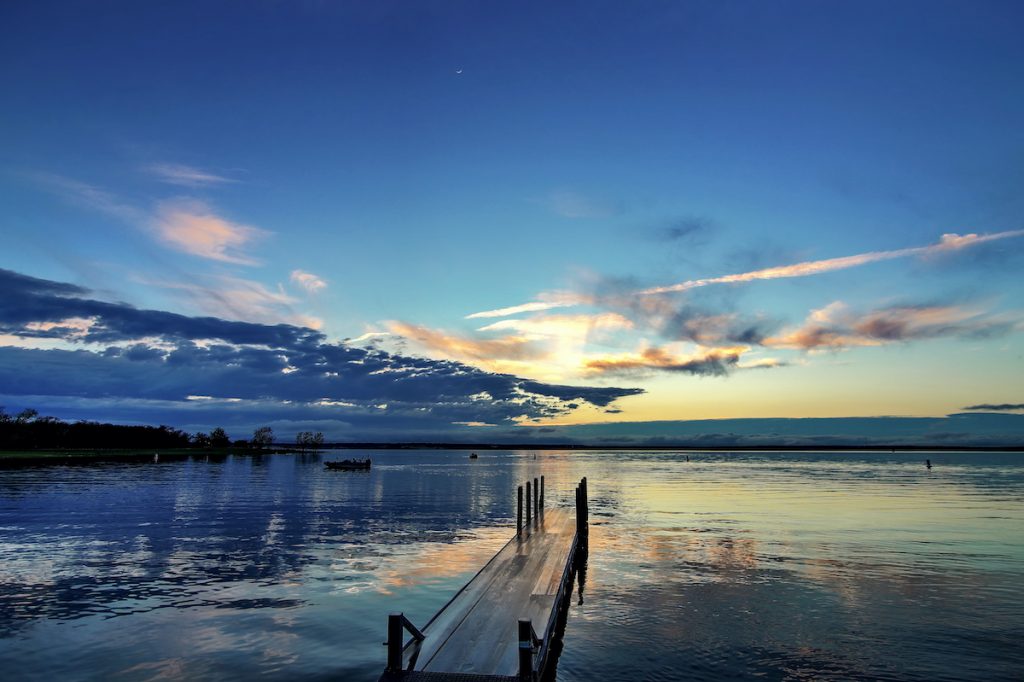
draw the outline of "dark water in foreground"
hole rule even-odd
[[[400,609],[422,624],[509,538],[516,483],[544,473],[550,504],[571,499],[573,482],[588,475],[591,495],[591,550],[582,604],[572,603],[559,680],[771,679],[1021,679],[1024,664],[1024,455],[945,453],[902,455],[862,453],[699,454],[590,452],[486,452],[472,462],[463,451],[375,452],[370,473],[326,471],[321,462],[351,453],[138,464],[0,469],[0,677],[13,680],[298,679],[375,680],[383,666],[386,613]],[[929,472],[922,463],[927,456],[937,465]]]

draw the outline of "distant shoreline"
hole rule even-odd
[[[357,443],[324,443],[323,449],[364,449],[391,450],[395,449],[426,450],[448,449],[455,450],[576,450],[587,451],[610,450],[639,451],[679,451],[684,452],[774,451],[787,452],[818,451],[925,452],[929,451],[946,452],[1024,452],[1024,443],[1013,445],[960,445],[956,446],[924,444],[912,445],[787,445],[783,444],[767,445],[716,445],[712,446],[691,444],[653,445],[619,444],[593,445],[548,443],[544,444],[520,443],[505,444],[483,443],[470,444],[456,443],[379,443],[361,442]]]
[[[546,444],[381,443],[360,442],[356,443],[327,443],[315,451],[286,446],[258,450],[246,448],[164,449],[144,449],[96,448],[77,450],[0,451],[0,468],[37,464],[125,463],[166,462],[195,458],[221,459],[230,456],[256,457],[273,454],[306,455],[321,455],[330,450],[432,450],[487,451],[512,450],[543,451],[646,451],[687,453],[714,452],[830,452],[918,453],[937,452],[1024,452],[1024,445],[981,446],[915,445],[837,445],[817,446],[813,445],[699,446],[690,444],[670,445],[608,445]]]

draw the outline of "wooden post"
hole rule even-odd
[[[539,524],[540,508],[540,488],[538,479],[536,477],[533,479],[534,491],[534,521]]]
[[[589,529],[589,503],[587,481],[586,477],[583,477],[581,481],[581,504],[583,516],[583,525],[582,527],[584,534],[587,534]]]
[[[519,646],[518,650],[519,658],[519,679],[523,682],[533,681],[533,650],[532,621],[528,619],[520,619],[518,622],[518,632]]]
[[[531,496],[531,485],[530,481],[527,481],[526,486],[526,524],[528,528],[531,524],[531,509],[532,505]]]
[[[388,619],[388,633],[387,645],[388,649],[387,658],[387,671],[397,671],[402,670],[403,628],[404,613],[391,613]]]
[[[517,503],[517,536],[521,536],[523,523],[523,486],[518,486]]]
[[[576,487],[575,492],[575,500],[576,518],[577,534],[580,535],[582,534],[583,523],[581,505],[581,491],[580,487]]]
[[[543,513],[545,502],[545,479],[543,475],[540,478],[540,508]]]

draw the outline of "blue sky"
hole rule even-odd
[[[538,425],[761,417],[941,416],[975,404],[1021,404],[1024,235],[1024,51],[1016,31],[1024,14],[1018,2],[578,3],[74,3],[26,2],[0,8],[0,223],[9,303],[0,322],[1,405],[113,420],[173,419],[186,428],[273,421],[284,431],[315,425],[336,438],[362,433],[353,412],[386,413],[401,432],[479,437]],[[388,387],[372,387],[320,362],[276,367],[276,382],[226,377],[200,394],[182,384],[158,395],[137,388],[174,366],[207,367],[195,352],[312,356],[159,314],[311,329],[336,358],[367,353],[391,373],[419,358],[431,361],[428,377],[473,376],[505,395],[504,399],[467,384],[453,394],[451,413]],[[313,368],[337,375],[321,395],[291,386]],[[72,389],[41,380],[36,366],[59,366]],[[124,377],[117,386],[101,385],[104,372]]]

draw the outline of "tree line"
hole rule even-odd
[[[223,427],[216,427],[210,431],[192,434],[169,426],[121,425],[88,421],[66,422],[53,416],[41,416],[35,409],[26,409],[14,415],[9,414],[0,406],[0,450],[95,449],[137,449],[225,448],[232,447],[261,450],[271,447],[276,442],[272,428],[265,425],[254,430],[251,440],[232,440]],[[304,450],[317,450],[324,444],[323,433],[299,432],[295,445]]]

